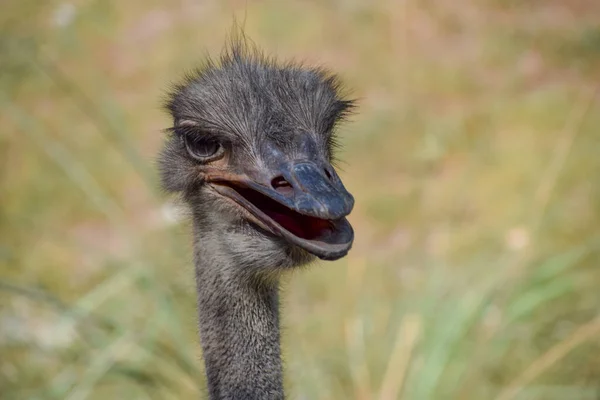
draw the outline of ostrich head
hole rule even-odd
[[[173,126],[160,158],[163,185],[169,192],[180,192],[192,211],[197,239],[202,244],[234,257],[238,265],[277,268],[301,265],[316,257],[329,260],[337,259],[348,253],[353,241],[353,230],[346,218],[353,208],[354,198],[347,192],[332,165],[335,146],[334,127],[352,109],[352,102],[340,97],[338,79],[321,69],[310,69],[294,64],[281,65],[238,43],[222,55],[219,63],[210,62],[191,74],[168,95],[167,107],[173,118]]]

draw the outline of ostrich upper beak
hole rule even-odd
[[[351,226],[345,217],[351,212],[354,202],[352,195],[346,190],[337,174],[329,164],[322,166],[313,161],[302,160],[280,164],[276,174],[263,172],[254,172],[250,174],[238,174],[213,171],[205,178],[218,193],[231,199],[244,209],[251,220],[272,233],[285,239],[289,242],[300,247],[322,259],[334,260],[345,256],[352,246],[354,234]]]

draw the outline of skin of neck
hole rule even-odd
[[[282,251],[283,243],[259,234],[246,225],[217,223],[209,217],[194,217],[194,251],[198,306],[200,339],[203,351],[210,400],[232,399],[239,400],[262,399],[267,400],[284,398],[280,344],[279,313],[279,276],[281,271],[309,260],[306,254],[293,254],[294,250]],[[205,232],[202,227],[211,226],[210,232]]]

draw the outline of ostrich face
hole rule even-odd
[[[340,98],[336,78],[320,70],[291,65],[282,66],[237,46],[223,56],[219,65],[209,63],[191,76],[171,94],[167,106],[174,119],[174,126],[160,159],[163,183],[167,190],[182,193],[193,212],[207,231],[238,235],[232,246],[240,246],[240,238],[245,242],[246,258],[252,253],[257,260],[286,258],[292,265],[304,262],[313,256],[329,260],[337,259],[347,254],[353,242],[353,230],[346,218],[353,208],[354,199],[346,190],[331,164],[335,145],[333,131],[337,122],[344,117],[352,106],[351,102]]]

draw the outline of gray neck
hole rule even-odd
[[[269,279],[248,271],[259,270],[250,266],[237,265],[233,257],[227,256],[226,243],[206,237],[196,232],[195,256],[200,335],[204,358],[210,399],[252,400],[254,399],[279,400],[284,398],[283,391],[278,308],[278,280],[274,278]]]

